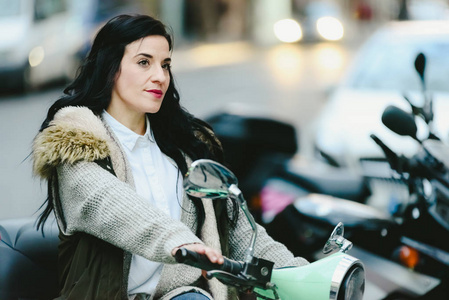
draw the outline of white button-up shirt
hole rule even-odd
[[[181,204],[183,192],[182,187],[182,177],[176,165],[163,154],[154,140],[148,119],[146,122],[146,133],[142,136],[134,132],[116,120],[111,115],[104,111],[102,115],[103,120],[110,126],[120,142],[130,164],[135,184],[136,192],[141,196],[148,200],[149,203],[174,219],[180,219],[181,209]],[[130,269],[128,285],[128,295],[143,293],[151,295],[154,291],[159,280],[162,269],[162,264],[148,260],[138,255],[133,255]]]

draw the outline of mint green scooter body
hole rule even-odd
[[[323,300],[336,299],[339,286],[335,286],[336,282],[341,282],[342,278],[337,278],[345,275],[340,275],[340,269],[346,270],[358,260],[342,252],[338,252],[308,265],[300,267],[291,267],[274,269],[272,273],[271,282],[276,285],[276,290],[280,299],[285,300],[307,300],[305,299]],[[255,292],[271,299],[276,299],[272,290],[264,290],[256,287]]]
[[[304,300],[336,300],[339,294],[347,299],[356,300],[362,300],[365,281],[363,265],[359,260],[345,253],[352,247],[352,243],[343,237],[344,230],[343,223],[340,222],[334,229],[323,249],[323,253],[327,254],[338,249],[341,251],[306,266],[283,268],[272,270],[270,281],[265,287],[266,289],[257,288],[253,289],[259,299]],[[184,181],[184,188],[187,194],[198,198],[220,199],[231,198],[238,202],[253,230],[253,234],[245,255],[245,262],[251,262],[254,257],[254,252],[257,233],[257,225],[248,208],[242,193],[237,186],[238,181],[234,174],[228,169],[220,164],[206,159],[195,160],[191,165]],[[267,267],[262,267],[259,275],[265,276],[269,275]]]

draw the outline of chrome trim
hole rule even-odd
[[[360,260],[354,257],[345,254],[341,259],[334,272],[332,279],[329,298],[331,300],[335,300],[337,299],[339,290],[342,282],[346,274],[351,267],[357,264],[358,264],[362,267],[364,266],[363,265]]]

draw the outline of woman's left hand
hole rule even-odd
[[[173,249],[171,254],[174,256],[177,250],[181,247],[199,254],[206,255],[208,258],[212,263],[223,264],[224,262],[223,255],[222,257],[221,251],[215,249],[202,244],[187,244]]]

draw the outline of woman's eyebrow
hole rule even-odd
[[[153,56],[149,54],[145,53],[139,53],[137,54],[133,57],[142,56],[149,58],[153,58]]]
[[[135,57],[139,56],[143,56],[151,59],[153,58],[153,56],[147,53],[137,53],[139,54],[135,55]],[[162,61],[167,62],[171,62],[171,58],[169,57],[166,58]]]

